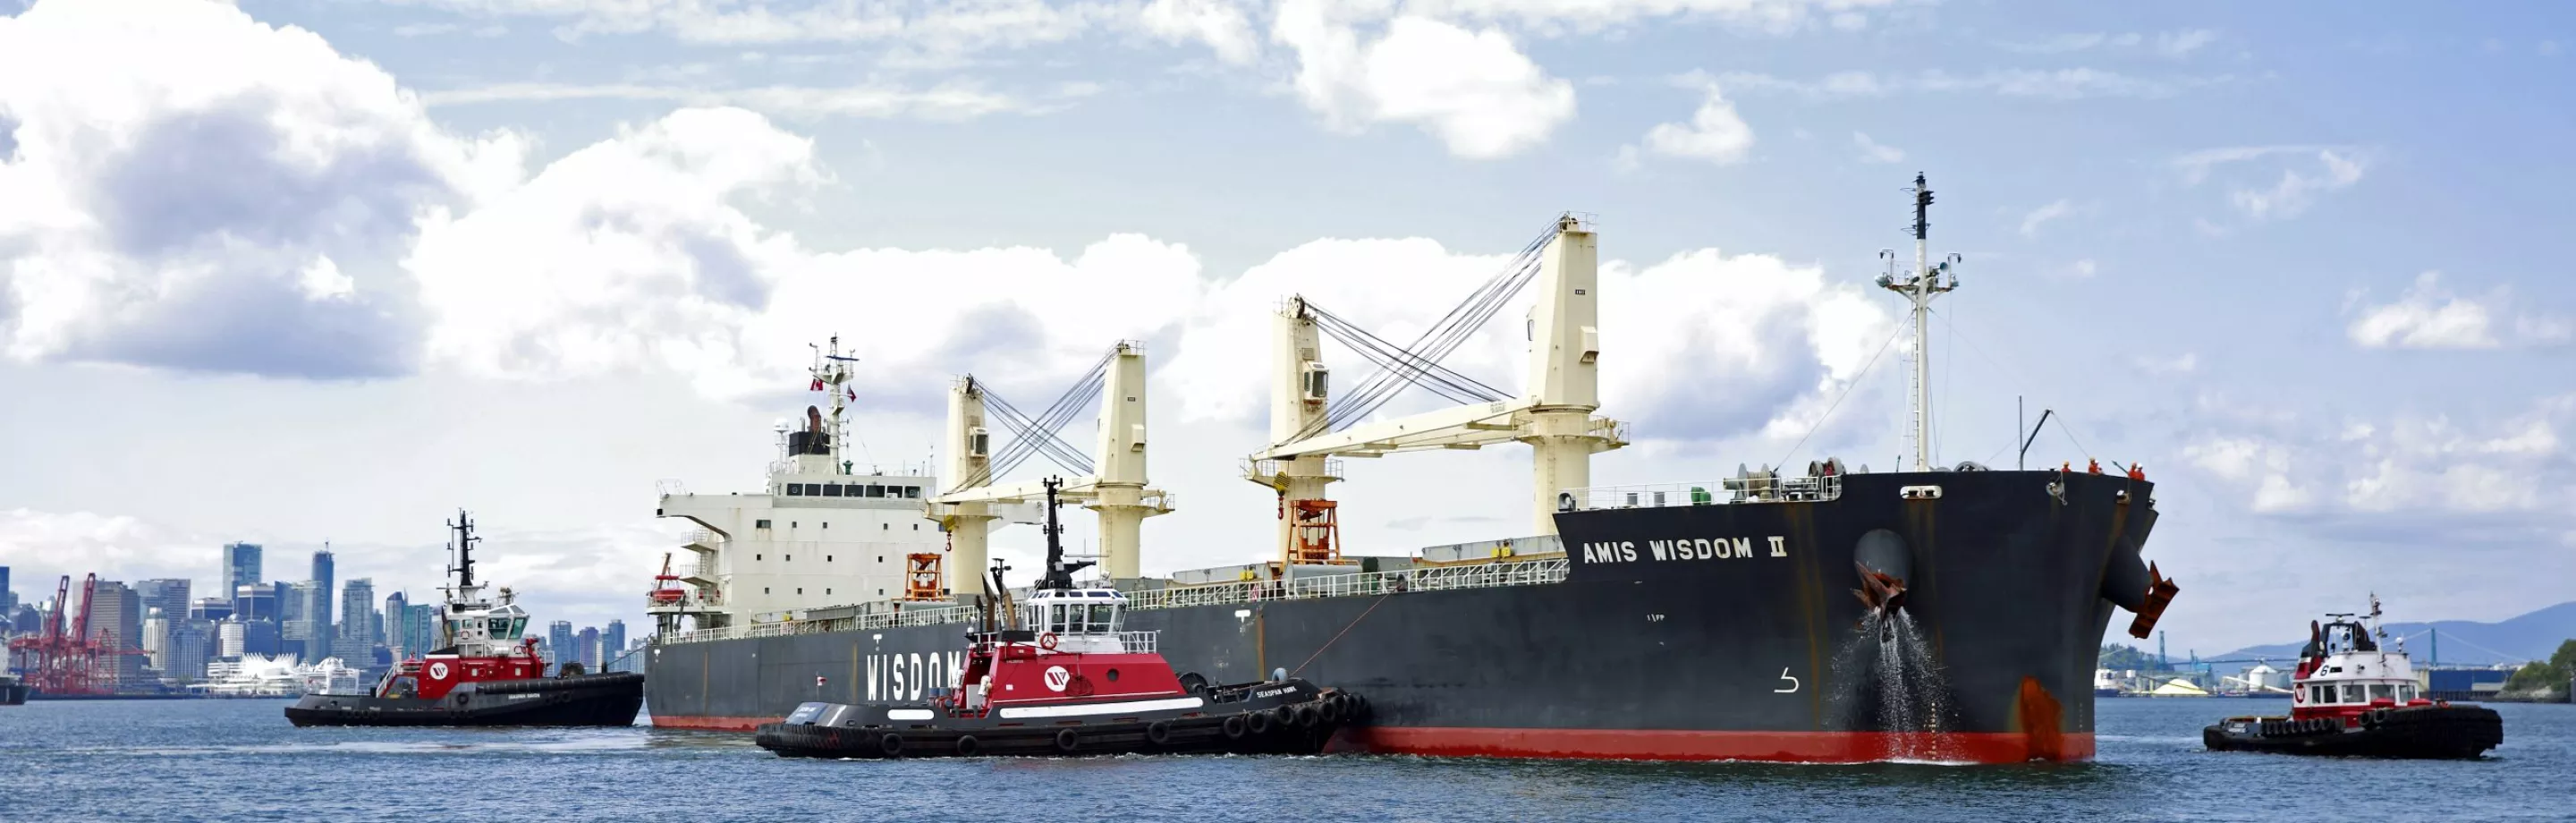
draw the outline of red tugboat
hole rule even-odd
[[[916,702],[802,703],[783,721],[759,725],[756,743],[784,757],[879,758],[997,755],[1092,755],[1134,753],[1317,753],[1341,727],[1362,721],[1369,705],[1356,695],[1276,673],[1270,681],[1213,687],[1195,673],[1178,675],[1156,650],[1157,633],[1121,631],[1125,597],[1111,588],[1076,588],[1070,576],[1089,561],[1065,562],[1053,513],[1057,481],[1045,480],[1049,511],[1047,572],[1025,604],[1011,604],[1000,563],[993,569],[991,590],[1000,599],[982,601],[981,630],[970,633],[963,689]]]
[[[439,630],[442,648],[395,665],[369,694],[309,694],[284,711],[295,726],[625,726],[633,723],[642,705],[644,676],[632,673],[583,674],[578,663],[566,664],[558,677],[544,677],[545,662],[534,651],[535,639],[523,637],[529,618],[504,587],[497,607],[484,599],[472,571],[472,521],[461,512],[458,520],[448,524],[454,535],[450,548],[458,562]]]
[[[2317,755],[2441,759],[2473,759],[2503,742],[2500,716],[2490,708],[2422,698],[2407,654],[2380,648],[2386,632],[2378,629],[2379,603],[2373,595],[2367,623],[2351,614],[2332,614],[2324,625],[2311,621],[2311,641],[2303,648],[2293,683],[2291,717],[2234,716],[2204,729],[2204,744],[2210,749]]]

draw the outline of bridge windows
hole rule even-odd
[[[843,488],[841,484],[835,483],[828,483],[822,485],[823,496],[830,497],[838,497],[842,496]]]

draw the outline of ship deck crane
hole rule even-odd
[[[1141,521],[1172,511],[1172,496],[1150,486],[1147,474],[1147,401],[1144,350],[1136,341],[1121,341],[1083,379],[1035,418],[1019,412],[971,375],[959,379],[951,388],[946,432],[950,474],[959,485],[927,501],[926,516],[943,524],[950,541],[952,595],[965,603],[983,593],[989,534],[993,521],[1036,522],[1035,508],[1048,494],[1043,481],[993,485],[991,481],[1033,454],[1043,454],[1084,475],[1064,479],[1057,493],[1094,511],[1099,519],[1103,572],[1113,581],[1141,578]],[[1098,432],[1094,453],[1086,460],[1053,433],[1096,395],[1100,398]],[[1000,454],[993,453],[988,422],[1004,422],[1017,436]]]
[[[1624,424],[1590,414],[1598,408],[1597,235],[1585,220],[1566,213],[1526,247],[1506,271],[1481,287],[1408,348],[1395,348],[1298,296],[1289,299],[1274,319],[1272,446],[1250,456],[1245,477],[1279,493],[1279,537],[1283,575],[1295,566],[1339,563],[1336,505],[1325,494],[1326,485],[1341,478],[1336,456],[1371,457],[1428,449],[1471,449],[1514,440],[1533,446],[1533,530],[1538,535],[1556,534],[1553,517],[1564,489],[1589,486],[1589,455],[1626,445]],[[1438,364],[1515,295],[1534,282],[1538,293],[1528,316],[1529,344],[1528,379],[1522,395],[1511,398]],[[1333,406],[1327,367],[1322,361],[1319,330],[1330,333],[1382,367],[1343,407]],[[1423,385],[1462,404],[1392,420],[1358,422],[1407,385]]]

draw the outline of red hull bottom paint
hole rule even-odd
[[[1373,727],[1338,739],[1332,750],[1433,756],[1681,761],[1725,760],[1816,763],[1856,763],[1895,760],[1934,760],[1947,762],[2016,763],[2034,760],[2091,761],[2096,744],[2092,733],[2063,734],[2058,752],[2035,751],[2027,734],[2013,733],[1758,732],[1391,727]],[[777,718],[655,716],[651,719],[655,727],[746,732]]]
[[[1769,732],[1376,727],[1359,731],[1360,746],[1371,752],[1445,756],[1682,761],[1738,760],[1771,762],[1852,763],[1903,760],[1990,763],[2016,763],[2032,760],[2083,761],[2094,756],[2094,736],[2090,733],[2063,734],[2054,752],[2034,747],[2028,735],[2019,733]]]

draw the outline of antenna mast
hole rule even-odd
[[[1913,468],[1917,471],[1931,471],[1931,427],[1928,317],[1931,300],[1958,287],[1955,268],[1962,259],[1954,253],[1935,266],[1928,256],[1928,208],[1935,200],[1924,175],[1919,172],[1910,191],[1914,197],[1914,220],[1910,228],[1915,241],[1915,258],[1913,267],[1902,280],[1896,276],[1896,259],[1892,249],[1880,252],[1889,270],[1876,281],[1880,287],[1904,295],[1911,305],[1913,330],[1912,369],[1910,376],[1909,401],[1912,426],[1909,434],[1914,450]]]
[[[858,358],[845,356],[839,351],[837,334],[829,338],[828,347],[817,346],[815,363],[809,368],[811,390],[827,392],[831,399],[825,431],[831,463],[837,469],[843,465],[843,446],[846,435],[845,413],[846,401],[852,398],[853,390],[847,387],[852,375],[849,365]]]

